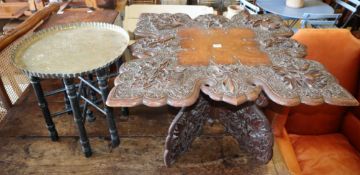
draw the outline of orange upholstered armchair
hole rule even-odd
[[[313,106],[301,105],[296,107],[279,109],[274,108],[267,111],[268,115],[272,117],[272,122],[275,139],[285,160],[288,167],[293,174],[326,175],[332,174],[337,175],[345,175],[360,174],[360,107],[341,107],[324,104],[319,106]],[[360,41],[353,37],[349,31],[344,29],[300,29],[292,38],[307,46],[307,58],[320,62],[338,79],[340,84],[360,100],[360,91],[359,87],[360,77]]]

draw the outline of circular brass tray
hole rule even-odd
[[[129,42],[129,38],[128,34],[125,30],[118,26],[105,23],[89,22],[87,23],[75,23],[64,25],[55,26],[51,28],[41,31],[25,39],[14,49],[12,59],[13,64],[29,76],[34,76],[42,78],[72,78],[87,73],[92,72],[110,65],[119,58],[127,47]]]

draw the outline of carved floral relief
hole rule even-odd
[[[306,52],[305,46],[290,38],[293,33],[291,29],[286,26],[279,17],[272,15],[251,15],[244,10],[230,20],[222,16],[210,15],[202,15],[192,20],[187,14],[142,14],[134,33],[138,39],[135,43],[130,46],[130,50],[136,59],[130,61],[123,64],[120,69],[120,74],[115,81],[115,88],[111,91],[107,102],[108,106],[119,106],[130,107],[142,104],[149,106],[160,106],[168,104],[177,107],[189,106],[195,103],[201,90],[213,100],[226,102],[235,105],[239,105],[247,101],[254,101],[263,90],[271,100],[279,104],[287,106],[294,106],[302,103],[312,105],[316,105],[324,103],[347,106],[358,105],[357,101],[352,95],[339,85],[336,79],[318,62],[304,59]],[[232,64],[220,63],[217,59],[222,56],[212,57],[203,49],[201,53],[198,49],[196,37],[190,38],[181,35],[181,31],[186,29],[195,29],[207,32],[221,29],[224,33],[237,29],[246,31],[250,30],[254,33],[253,40],[260,51],[266,54],[271,64],[260,63],[256,64],[246,64],[239,59],[229,62]],[[204,64],[182,64],[179,60],[179,53],[192,53],[186,59],[198,59],[195,54],[205,54],[209,60]],[[221,48],[223,44],[214,42],[212,47],[209,52],[217,47]],[[185,39],[189,40],[185,48],[183,43]],[[227,38],[233,40],[242,39],[241,37],[237,38],[231,35],[235,38]],[[247,43],[243,48],[255,45]],[[248,42],[245,37],[243,44]],[[237,51],[232,50],[233,54]]]

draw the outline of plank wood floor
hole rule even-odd
[[[208,174],[252,174],[288,174],[287,169],[275,145],[273,160],[266,165],[258,165],[251,161],[250,156],[241,150],[233,138],[224,134],[222,126],[216,122],[213,126],[206,125],[202,136],[196,139],[189,152],[185,154],[170,168],[166,168],[163,163],[163,147],[168,127],[177,110],[169,107],[153,108],[142,106],[130,109],[130,119],[120,119],[119,110],[115,109],[118,130],[121,135],[121,145],[111,149],[105,119],[101,114],[95,112],[96,122],[86,123],[86,127],[94,155],[90,158],[83,157],[72,116],[68,115],[53,118],[61,139],[57,142],[51,142],[44,124],[43,118],[31,88],[29,88],[0,124],[0,174],[122,174],[126,175],[137,174]],[[62,95],[47,98],[51,112],[63,109]],[[58,86],[57,81],[46,81],[47,86],[43,88],[48,91]]]

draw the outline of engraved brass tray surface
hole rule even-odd
[[[110,65],[119,58],[127,47],[129,42],[129,37],[126,31],[120,27],[112,24],[93,22],[89,22],[87,23],[75,23],[64,25],[55,26],[51,28],[43,30],[25,39],[15,48],[12,60],[14,65],[20,69],[26,74],[30,76],[34,76],[42,78],[72,78],[87,73],[92,72]]]

